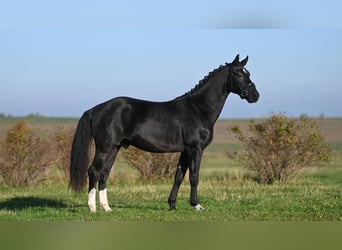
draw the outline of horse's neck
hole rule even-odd
[[[195,100],[192,104],[201,114],[210,123],[214,124],[218,118],[222,110],[228,95],[227,88],[226,84],[227,74],[221,73],[209,79],[205,86],[194,96],[194,101]]]

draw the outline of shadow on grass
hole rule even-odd
[[[3,210],[23,210],[29,208],[66,208],[67,206],[65,203],[56,201],[51,199],[42,198],[34,197],[15,197],[0,203],[0,209]]]

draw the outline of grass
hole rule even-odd
[[[251,179],[247,172],[235,166],[233,161],[226,157],[214,155],[203,158],[201,178],[199,186],[199,198],[201,203],[206,209],[202,212],[196,212],[189,204],[189,183],[186,179],[180,189],[176,211],[168,211],[167,200],[173,180],[162,181],[155,183],[148,183],[134,180],[122,181],[115,179],[116,173],[122,173],[123,169],[117,166],[111,182],[108,187],[108,198],[113,209],[112,213],[105,213],[99,208],[96,214],[90,213],[86,205],[87,193],[75,194],[68,190],[66,185],[59,182],[46,183],[34,188],[14,188],[0,187],[0,215],[1,221],[152,221],[289,221],[342,221],[342,194],[341,185],[342,181],[341,166],[342,159],[338,157],[334,158],[331,164],[325,168],[312,170],[293,182],[288,184],[276,183],[272,185],[261,185]]]
[[[167,198],[171,183],[159,183],[155,184],[137,183],[129,185],[109,186],[109,199],[113,209],[112,213],[106,213],[100,210],[95,214],[90,213],[86,205],[86,194],[74,195],[62,187],[54,187],[23,189],[1,189],[0,216],[2,221],[342,221],[341,188],[336,185],[325,185],[313,183],[277,184],[270,186],[261,185],[251,182],[239,183],[223,180],[206,180],[200,183],[199,191],[201,204],[206,208],[203,212],[196,212],[188,203],[188,187],[182,188],[180,192],[176,211],[168,211]]]

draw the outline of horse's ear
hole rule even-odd
[[[239,55],[238,53],[232,63],[234,65],[238,65],[239,63]]]
[[[248,56],[245,56],[247,57],[240,62],[240,63],[243,68],[247,63],[248,61]]]

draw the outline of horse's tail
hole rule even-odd
[[[70,187],[76,192],[81,192],[84,188],[86,184],[87,172],[89,165],[89,153],[92,140],[93,136],[92,135],[91,126],[92,112],[88,111],[83,114],[78,123],[76,131],[74,137],[72,145],[71,153],[70,170]]]

